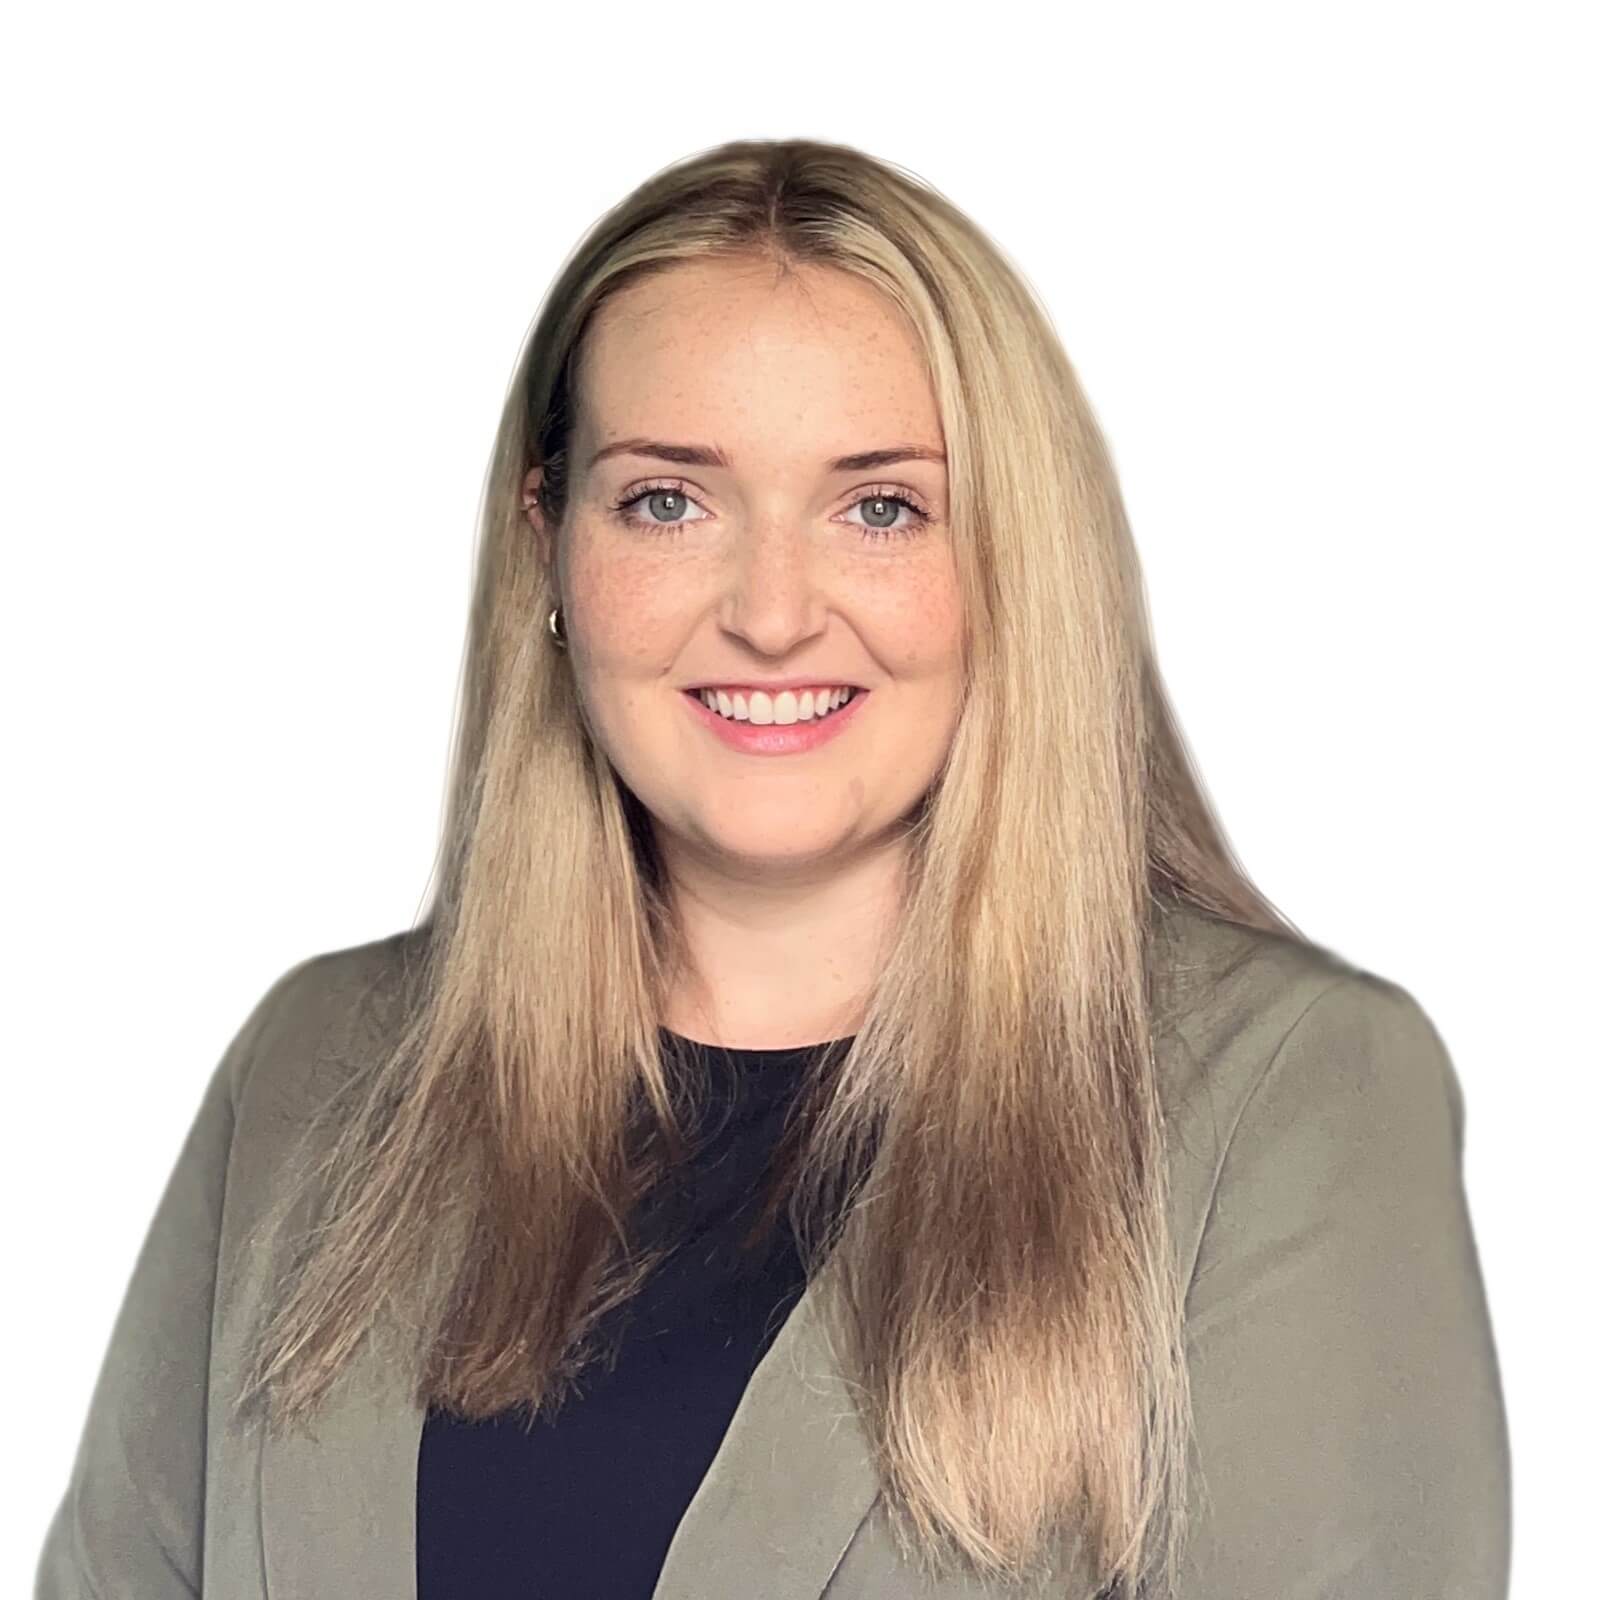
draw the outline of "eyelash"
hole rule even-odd
[[[617,520],[625,526],[670,536],[691,525],[689,521],[661,522],[629,514],[629,508],[653,494],[664,492],[678,493],[688,500],[694,499],[680,482],[657,481],[641,486],[611,506]],[[911,525],[901,528],[883,529],[859,525],[870,542],[907,538],[918,534],[933,520],[931,514],[908,494],[875,487],[865,491],[845,509],[850,510],[870,499],[882,499],[905,506],[917,520]]]

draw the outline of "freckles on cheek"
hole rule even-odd
[[[906,584],[891,595],[887,593],[876,596],[872,613],[881,625],[883,639],[904,666],[913,668],[924,662],[934,669],[942,665],[950,652],[959,648],[961,609],[959,598],[947,584],[931,580]]]
[[[575,599],[580,605],[595,657],[624,666],[647,662],[660,645],[669,608],[664,605],[662,587],[636,571],[593,572],[581,586],[575,585]]]

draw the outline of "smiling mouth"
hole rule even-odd
[[[730,691],[705,688],[682,691],[699,702],[709,711],[727,721],[760,726],[786,726],[819,722],[832,716],[869,691],[842,685],[829,694],[819,695],[810,690],[797,693],[791,689],[772,694],[763,691]]]

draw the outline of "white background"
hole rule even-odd
[[[1585,1569],[1591,1532],[1593,1324],[1576,1298],[1594,1276],[1594,591],[1596,390],[1593,53],[1574,5],[964,7],[939,21],[908,7],[362,7],[51,6],[9,23],[4,44],[3,551],[12,919],[6,938],[6,1522],[0,1587],[25,1593],[135,1254],[211,1067],[257,997],[293,961],[410,926],[432,872],[480,492],[506,381],[540,296],[581,231],[657,167],[728,138],[808,135],[855,145],[930,180],[991,234],[1043,296],[1111,441],[1145,565],[1163,667],[1204,776],[1246,869],[1309,935],[1412,990],[1447,1039],[1467,1097],[1467,1179],[1512,1420],[1516,1594],[1567,1592]]]

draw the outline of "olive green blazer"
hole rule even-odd
[[[1407,991],[1321,948],[1185,912],[1167,917],[1158,1041],[1176,1245],[1187,1284],[1187,1346],[1196,1430],[1197,1496],[1180,1597],[1222,1600],[1503,1600],[1508,1586],[1511,1463],[1497,1359],[1462,1179],[1463,1103],[1455,1071],[1435,1029]],[[42,1541],[35,1600],[415,1600],[415,1472],[424,1413],[366,1344],[310,1433],[274,1439],[228,1420],[247,1342],[278,1249],[246,1239],[281,1184],[295,1134],[339,1078],[387,1038],[408,933],[304,961],[283,975],[254,1008],[213,1073],[137,1260],[108,1344],[65,1493]],[[667,1600],[900,1600],[1000,1594],[974,1578],[933,1583],[898,1556],[863,1435],[808,1292],[764,1355],[672,1540],[654,1595]],[[1100,1586],[1077,1528],[1065,1529],[1048,1577],[1015,1595],[1090,1600]]]

